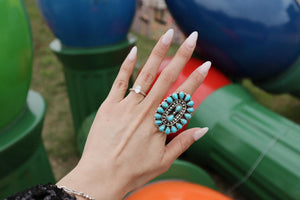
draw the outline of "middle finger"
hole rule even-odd
[[[190,58],[195,48],[198,35],[199,34],[195,31],[189,36],[181,46],[172,60],[168,65],[162,72],[153,86],[151,90],[147,96],[146,95],[145,103],[149,103],[152,105],[158,105],[161,101],[172,85],[176,80],[178,76]]]

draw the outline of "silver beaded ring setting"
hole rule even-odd
[[[174,93],[165,99],[159,106],[155,115],[155,123],[158,127],[159,131],[164,132],[167,134],[174,133],[175,133],[183,127],[191,117],[191,115],[194,111],[194,103],[191,99],[190,95],[183,92],[177,92],[179,93]]]

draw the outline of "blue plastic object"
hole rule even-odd
[[[299,3],[295,0],[275,0],[271,1],[251,0],[218,0],[214,1],[208,0],[165,0],[172,15],[181,29],[185,34],[189,34],[196,29],[199,33],[197,47],[202,56],[212,61],[214,65],[229,75],[235,77],[249,77],[258,80],[264,80],[278,75],[285,71],[295,62],[299,55],[300,51],[300,10]]]
[[[57,38],[59,38],[64,45],[72,47],[93,47],[113,44],[125,40],[134,17],[136,6],[136,1],[134,0],[72,0],[38,0],[38,4],[47,23]]]

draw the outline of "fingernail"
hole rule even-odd
[[[162,42],[164,45],[169,45],[172,39],[174,34],[174,30],[172,29],[170,29],[163,35]]]
[[[209,61],[207,61],[204,63],[197,69],[201,74],[206,75],[207,75],[209,70],[211,66],[211,62]]]
[[[209,129],[208,127],[203,127],[205,128],[202,128],[194,133],[193,136],[194,140],[196,141],[200,139]]]
[[[193,48],[195,45],[198,37],[198,33],[199,32],[195,31],[191,34],[190,35],[186,40],[186,44],[190,47]]]
[[[137,52],[137,48],[135,45],[131,50],[129,54],[128,55],[128,59],[132,61],[133,60],[136,58]]]

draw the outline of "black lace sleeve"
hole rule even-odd
[[[38,185],[30,188],[24,191],[20,192],[17,193],[5,199],[6,200],[76,200],[76,197],[67,193],[62,189],[58,188],[54,185],[48,184],[44,184],[46,185]]]

